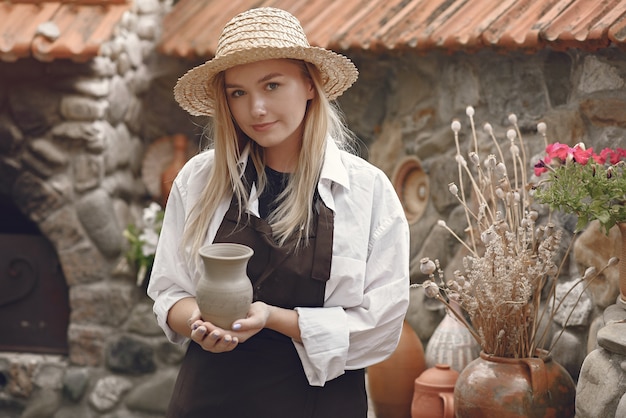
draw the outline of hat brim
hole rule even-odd
[[[288,47],[284,48],[270,47],[261,47],[237,51],[214,58],[190,70],[179,79],[174,89],[174,97],[181,107],[194,116],[213,116],[214,106],[214,93],[210,87],[212,80],[218,73],[235,66],[264,60],[285,58],[303,60],[314,64],[321,72],[323,88],[329,101],[337,98],[355,82],[358,76],[358,71],[354,64],[346,57],[329,50],[318,47]]]

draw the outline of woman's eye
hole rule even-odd
[[[240,97],[244,95],[244,92],[241,90],[234,90],[233,92],[232,90],[231,96],[235,98]]]
[[[279,84],[275,82],[271,82],[267,84],[267,90],[275,90],[279,85]]]

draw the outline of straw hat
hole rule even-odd
[[[174,89],[174,96],[183,109],[196,116],[206,115],[212,116],[214,108],[214,93],[210,88],[212,80],[218,73],[234,66],[268,59],[289,58],[307,61],[315,65],[321,73],[324,90],[328,99],[332,100],[338,97],[356,81],[359,72],[351,60],[344,56],[323,48],[310,46],[302,27],[297,19],[285,10],[267,7],[248,10],[236,16],[225,26],[219,39],[215,57],[205,63],[190,70],[179,79]]]

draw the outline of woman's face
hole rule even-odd
[[[236,66],[225,71],[225,88],[228,105],[235,120],[240,129],[265,150],[266,163],[276,170],[291,172],[295,165],[302,141],[303,121],[308,101],[314,97],[315,93],[312,82],[302,71],[302,67],[299,63],[286,59],[272,59]]]

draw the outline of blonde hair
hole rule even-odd
[[[320,73],[315,65],[302,61],[296,61],[302,66],[302,70],[306,77],[312,80],[316,93],[309,103],[304,118],[303,140],[295,171],[289,178],[286,188],[278,197],[279,204],[267,219],[273,230],[275,240],[280,246],[293,237],[296,241],[296,246],[306,245],[306,239],[309,235],[313,216],[313,202],[323,163],[328,135],[343,149],[351,149],[354,135],[348,130],[338,107],[327,99],[324,93]],[[209,224],[221,201],[234,195],[239,207],[239,222],[250,198],[243,180],[242,168],[238,164],[242,151],[248,144],[250,148],[250,157],[257,174],[257,194],[261,194],[266,184],[266,180],[263,149],[245,135],[236,125],[227,103],[224,85],[224,72],[215,76],[212,87],[215,92],[215,113],[212,126],[212,140],[215,156],[209,177],[197,203],[193,207],[186,221],[183,237],[183,248],[191,246],[191,254],[196,254],[205,241]]]

